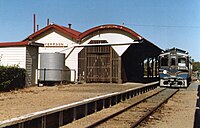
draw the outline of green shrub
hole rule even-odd
[[[12,90],[18,88],[23,88],[25,85],[25,69],[20,68],[17,66],[0,66],[0,91],[7,91]]]

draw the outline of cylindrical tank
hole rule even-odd
[[[61,53],[41,53],[40,56],[40,82],[54,82],[65,81],[67,79],[65,69],[64,71],[65,67],[65,54]]]

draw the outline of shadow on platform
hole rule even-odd
[[[198,87],[197,92],[198,90],[197,96],[198,96],[196,104],[195,118],[194,123],[194,128],[200,128],[200,98],[199,100],[200,94],[200,85],[198,85]]]

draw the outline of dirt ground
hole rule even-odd
[[[150,128],[196,128],[194,125],[195,117],[196,103],[198,98],[197,93],[197,88],[200,84],[200,83],[192,83],[188,89],[182,89],[175,95],[160,109],[150,117],[149,121],[141,126],[139,127]]]
[[[15,91],[9,92],[0,93],[0,121],[8,119],[38,111],[40,111],[51,108],[67,104],[85,99],[101,95],[106,94],[113,92],[116,92],[128,89],[139,86],[142,86],[142,84],[136,84],[130,83],[132,84],[125,84],[121,85],[117,84],[76,84],[62,85],[49,87],[45,86],[41,87],[31,87]]]

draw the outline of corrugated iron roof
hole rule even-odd
[[[79,38],[82,39],[88,35],[96,31],[102,30],[105,29],[118,29],[126,32],[129,33],[140,40],[140,39],[144,38],[132,30],[126,27],[118,25],[110,24],[106,24],[108,25],[103,25],[91,28],[92,29],[87,30],[84,32],[80,34]]]
[[[49,25],[38,31],[27,37],[25,40],[29,39],[30,40],[46,31],[47,30],[51,29],[52,28],[53,28],[66,34],[67,35],[72,37],[78,40],[79,39],[81,39],[85,37],[93,32],[105,29],[118,29],[126,32],[129,33],[135,37],[139,39],[140,39],[144,38],[132,30],[126,27],[118,25],[111,24],[103,25],[91,28],[92,29],[86,30],[86,31],[82,33],[73,29],[62,26],[56,24],[52,24],[50,25]]]
[[[51,24],[34,33],[29,36],[25,39],[21,41],[17,42],[6,42],[0,43],[0,47],[11,46],[16,46],[29,45],[30,41],[34,40],[32,39],[47,31],[51,29],[55,29],[67,35],[73,37],[76,41],[81,40],[92,33],[96,31],[107,29],[116,29],[121,30],[130,34],[135,37],[139,40],[141,40],[143,39],[150,43],[151,43],[138,34],[132,30],[126,27],[118,25],[112,24],[102,25],[95,27],[94,27],[83,32],[82,33],[70,28],[69,28],[55,24]]]
[[[34,43],[36,42],[24,41],[21,41],[17,42],[4,42],[0,43],[0,47],[5,47],[18,46],[27,46],[28,45],[42,47],[43,45],[44,44]]]
[[[27,37],[24,41],[27,40],[31,40],[37,36],[50,29],[52,29],[52,28],[57,30],[63,33],[76,39],[78,39],[78,37],[80,34],[81,33],[77,31],[70,28],[69,28],[55,24],[51,24],[34,33]]]

